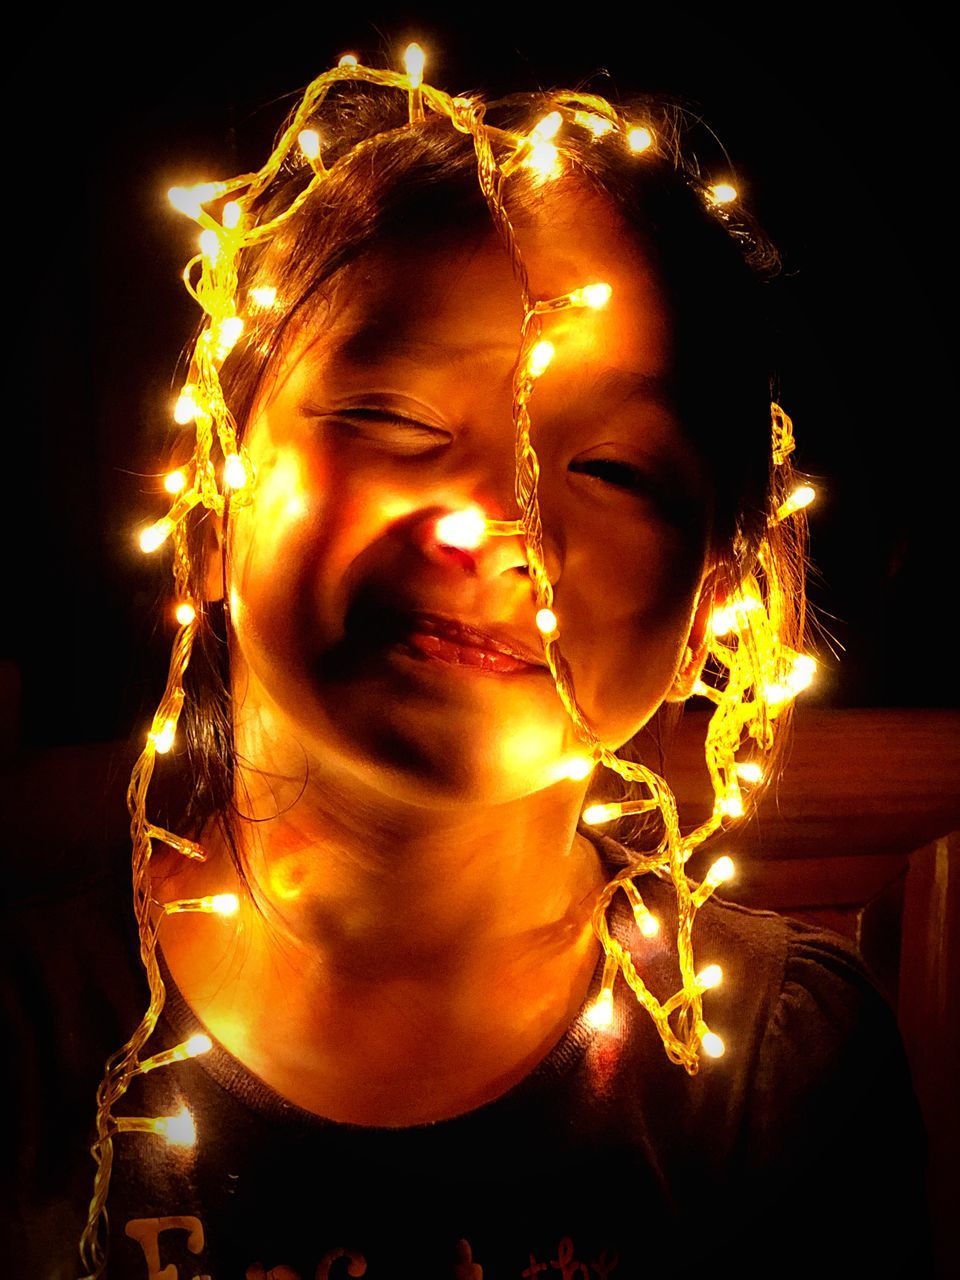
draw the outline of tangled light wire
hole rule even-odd
[[[570,309],[604,307],[612,292],[605,282],[588,282],[560,298],[531,299],[525,266],[504,201],[505,182],[521,168],[537,182],[549,182],[564,171],[563,129],[584,128],[599,144],[623,146],[638,157],[657,153],[658,139],[649,122],[629,120],[601,96],[570,92],[550,94],[554,109],[522,133],[496,129],[485,122],[485,104],[480,97],[453,97],[423,82],[424,52],[411,44],[402,73],[365,67],[349,54],[313,81],[265,165],[258,172],[169,191],[171,202],[200,227],[200,251],[184,268],[183,282],[205,317],[173,415],[181,426],[196,425],[191,463],[165,477],[172,503],[166,514],[142,531],[139,544],[146,553],[171,542],[178,625],[166,684],[127,792],[132,837],[134,905],[150,1003],[132,1037],[108,1059],[97,1095],[94,1190],[79,1250],[88,1275],[100,1276],[107,1260],[106,1208],[116,1136],[128,1132],[152,1133],[171,1143],[192,1144],[197,1136],[188,1107],[175,1116],[148,1117],[114,1114],[136,1077],[209,1051],[213,1042],[202,1032],[171,1049],[142,1058],[164,1006],[165,992],[157,955],[158,933],[167,915],[189,911],[231,916],[239,906],[235,894],[222,894],[158,904],[152,894],[150,863],[155,839],[191,859],[205,858],[199,843],[150,822],[145,808],[156,759],[172,749],[185,696],[184,678],[201,618],[190,594],[190,563],[185,518],[198,504],[218,515],[251,501],[257,479],[219,382],[222,363],[244,335],[245,312],[275,306],[276,290],[264,282],[238,298],[238,266],[243,253],[272,239],[327,179],[322,140],[312,121],[332,86],[346,82],[375,85],[407,94],[411,128],[433,113],[473,139],[480,188],[513,267],[524,311],[513,385],[517,520],[494,521],[477,508],[451,512],[437,520],[436,537],[445,545],[471,549],[490,536],[522,536],[545,658],[583,748],[568,773],[582,779],[600,764],[640,791],[641,797],[588,806],[581,817],[596,826],[636,813],[658,814],[661,831],[655,849],[632,859],[603,889],[592,922],[605,953],[601,990],[587,1017],[597,1028],[611,1025],[615,982],[621,975],[655,1024],[669,1059],[694,1075],[702,1053],[718,1058],[725,1047],[703,1018],[703,995],[723,979],[718,965],[695,970],[691,932],[696,912],[734,869],[729,856],[716,859],[699,885],[686,876],[685,865],[698,846],[745,810],[744,790],[762,781],[761,756],[773,747],[775,723],[813,676],[814,662],[782,641],[787,603],[768,532],[792,516],[802,534],[803,509],[814,496],[809,486],[791,487],[788,458],[794,447],[791,421],[777,405],[772,405],[772,456],[780,481],[756,561],[710,618],[708,681],[699,680],[693,691],[714,703],[704,750],[716,801],[711,816],[690,832],[682,832],[673,795],[664,780],[644,765],[620,758],[599,740],[579,707],[561,644],[562,629],[544,563],[538,492],[539,459],[531,441],[530,405],[537,381],[556,354],[544,330],[553,314]],[[627,896],[642,943],[660,930],[636,883],[647,872],[671,881],[676,891],[679,988],[662,1000],[644,985],[642,959],[610,933],[607,913],[617,892]],[[287,162],[294,158],[311,168],[309,179],[284,210],[258,223],[252,212]],[[705,186],[694,167],[684,174],[720,219],[738,194],[727,182]]]

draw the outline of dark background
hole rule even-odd
[[[372,65],[401,67],[402,49],[414,37],[427,48],[427,79],[450,92],[584,85],[613,98],[638,90],[678,94],[706,117],[730,151],[744,199],[780,248],[785,268],[775,287],[781,400],[796,422],[798,465],[814,477],[811,596],[821,623],[821,679],[809,696],[830,707],[952,705],[949,617],[956,592],[954,411],[946,359],[947,272],[953,256],[943,187],[955,166],[948,144],[944,35],[917,6],[889,10],[811,6],[797,10],[585,7],[574,21],[490,6],[443,15],[424,5],[353,19],[302,6],[261,7],[228,32],[230,10],[170,5],[137,11],[89,15],[50,8],[11,58],[17,104],[7,122],[16,138],[7,250],[11,287],[4,291],[26,345],[12,360],[7,394],[8,492],[16,507],[6,538],[10,613],[0,650],[21,672],[24,747],[123,738],[152,707],[162,686],[172,629],[159,606],[169,593],[169,558],[142,556],[135,541],[139,526],[165,509],[158,468],[174,394],[177,361],[197,318],[178,276],[192,249],[191,227],[165,200],[167,187],[259,167],[297,90],[349,49]]]

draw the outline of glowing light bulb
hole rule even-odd
[[[648,912],[645,916],[641,916],[638,925],[642,934],[649,938],[657,935],[659,931],[660,927],[658,919]]]
[[[813,501],[816,495],[815,491],[810,485],[803,485],[796,488],[777,510],[774,518],[778,522],[806,507]]]
[[[166,517],[164,517],[141,531],[139,538],[140,549],[146,553],[151,553],[156,550],[166,541],[173,528],[172,522]]]
[[[190,1146],[194,1145],[196,1141],[196,1130],[194,1121],[188,1109],[185,1105],[176,1116],[162,1118],[157,1121],[158,1132],[164,1136],[171,1145]]]
[[[533,132],[541,141],[548,141],[556,136],[563,122],[562,114],[558,111],[554,111],[542,118],[534,127]]]
[[[209,1036],[203,1033],[197,1033],[189,1038],[185,1045],[186,1052],[188,1057],[195,1057],[212,1050],[212,1041]]]
[[[528,371],[531,377],[539,378],[549,366],[555,355],[555,347],[550,341],[545,339],[536,343],[530,352],[527,364]]]
[[[259,308],[266,309],[270,309],[275,305],[277,294],[276,286],[267,285],[265,286],[257,286],[250,291],[250,297]]]
[[[733,607],[726,606],[716,610],[711,614],[710,623],[711,629],[716,636],[728,635],[731,630],[736,630],[736,613]]]
[[[738,193],[735,187],[728,183],[721,182],[711,186],[708,193],[712,201],[717,204],[727,204],[737,200]]]
[[[722,883],[732,878],[735,874],[735,867],[732,859],[728,856],[724,855],[715,862],[708,871],[707,879],[716,884]]]
[[[164,487],[167,492],[174,494],[183,490],[187,482],[186,477],[183,471],[178,469],[167,474],[164,479]]]
[[[423,72],[425,64],[425,51],[416,43],[411,43],[404,52],[404,64],[411,88],[419,88],[423,80]]]
[[[716,1058],[723,1056],[725,1049],[724,1043],[720,1037],[712,1032],[706,1030],[701,1039],[701,1045],[704,1051],[709,1057]]]
[[[813,680],[816,673],[816,664],[813,658],[806,655],[797,655],[794,661],[793,669],[787,679],[787,684],[791,693],[795,695],[808,687]]]
[[[545,607],[541,609],[537,612],[535,621],[538,629],[543,635],[551,635],[557,630],[558,622],[557,616],[553,610]]]
[[[585,306],[595,309],[600,309],[606,306],[612,295],[612,287],[607,283],[601,282],[585,286],[572,292],[569,296],[571,305]]]
[[[760,766],[753,762],[745,762],[735,764],[735,771],[738,777],[744,781],[753,784],[759,783],[762,779],[762,770]]]
[[[223,477],[225,485],[233,489],[240,489],[247,483],[246,469],[241,458],[236,454],[229,454],[225,460]]]
[[[321,142],[320,135],[317,130],[308,128],[300,131],[298,135],[298,144],[304,156],[310,160],[315,160],[320,156]]]
[[[207,229],[201,232],[199,239],[200,248],[205,257],[212,261],[216,260],[220,251],[220,237],[213,229]]]
[[[198,407],[195,396],[197,388],[191,384],[185,384],[176,402],[174,410],[174,420],[180,425],[186,425],[193,421],[196,415]]]
[[[582,814],[583,821],[591,825],[595,825],[610,821],[619,816],[621,811],[619,804],[595,804],[587,807]]]
[[[635,153],[640,153],[650,148],[653,142],[653,137],[649,129],[641,126],[637,126],[630,129],[627,134],[627,142],[630,149]]]
[[[235,316],[224,318],[220,323],[217,338],[217,354],[222,358],[226,356],[235,345],[243,331],[244,326],[242,318]]]
[[[603,989],[595,1001],[586,1012],[585,1019],[591,1025],[597,1028],[606,1028],[612,1026],[614,1015],[612,992]]]
[[[243,210],[241,204],[236,201],[230,201],[223,206],[222,215],[222,223],[225,228],[229,230],[236,229],[239,225],[242,218]]]
[[[558,177],[561,171],[559,152],[552,142],[535,139],[530,148],[529,154],[523,164],[535,174],[539,180],[544,181]]]
[[[175,737],[176,725],[175,720],[169,719],[164,722],[160,730],[151,736],[155,750],[161,754],[165,754],[169,752],[173,745]]]
[[[476,549],[483,542],[486,531],[486,520],[479,508],[472,507],[463,510],[449,513],[438,519],[435,526],[435,536],[440,544],[466,550]]]
[[[712,964],[703,969],[697,976],[697,982],[703,989],[711,989],[715,988],[721,984],[723,975],[720,965]]]
[[[177,605],[175,612],[175,616],[178,623],[183,626],[188,625],[193,622],[196,617],[196,611],[194,607],[191,603],[185,601]]]
[[[358,62],[358,58],[352,54],[348,53],[343,55],[342,55],[338,62],[338,66],[342,67],[359,65]]]
[[[573,780],[581,780],[587,777],[593,769],[594,765],[594,761],[588,757],[573,757],[565,763],[564,770],[564,776]]]
[[[743,816],[744,811],[742,799],[739,793],[739,789],[734,786],[727,790],[727,793],[720,802],[719,807],[721,813],[725,816],[734,818]]]
[[[583,111],[575,111],[574,118],[576,122],[591,132],[594,137],[603,137],[615,127],[611,121],[594,113]]]
[[[201,183],[191,187],[174,186],[168,190],[168,199],[178,211],[196,219],[201,214],[203,205],[216,197],[216,186],[212,183]]]
[[[236,894],[228,893],[224,893],[211,896],[210,902],[211,910],[215,913],[222,916],[230,916],[236,913],[239,907],[239,900]]]

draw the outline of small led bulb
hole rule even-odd
[[[738,193],[735,187],[729,183],[721,182],[711,186],[708,193],[712,201],[717,204],[727,204],[735,201],[738,197]]]
[[[638,126],[630,129],[627,134],[627,142],[630,149],[635,153],[640,153],[650,148],[653,142],[653,137],[649,129],[642,126]]]
[[[701,1038],[701,1045],[704,1051],[709,1057],[716,1058],[723,1056],[725,1049],[724,1043],[720,1037],[711,1031],[705,1031]]]
[[[486,520],[479,508],[472,507],[459,511],[451,512],[437,520],[435,527],[435,537],[440,544],[464,550],[473,550],[480,546],[484,539],[486,531]]]
[[[612,295],[612,288],[608,283],[600,282],[583,287],[584,300],[591,309],[600,309],[606,306]]]
[[[613,1003],[613,993],[604,988],[585,1014],[586,1021],[591,1025],[597,1028],[606,1028],[612,1025],[614,1016]]]
[[[703,969],[697,976],[697,981],[700,986],[705,989],[713,989],[720,985],[723,976],[721,966],[713,964]]]
[[[276,286],[266,285],[264,286],[257,286],[250,290],[250,297],[257,306],[263,309],[270,309],[275,305],[277,294]]]
[[[185,474],[182,470],[177,469],[167,474],[164,479],[164,487],[167,492],[174,494],[181,492],[185,487],[187,482]]]
[[[174,419],[178,425],[186,425],[194,420],[198,407],[195,397],[196,387],[191,384],[185,384],[176,402],[174,410]]]
[[[298,143],[302,153],[307,159],[314,160],[320,156],[321,142],[320,135],[317,130],[308,128],[301,131],[298,135]]]
[[[596,137],[602,137],[609,133],[615,125],[609,120],[592,112],[576,111],[574,115],[575,122],[587,129]]]
[[[707,879],[716,884],[722,883],[732,878],[735,874],[735,867],[732,859],[728,856],[724,855],[714,862],[708,872]]]
[[[205,257],[211,261],[215,261],[219,255],[221,245],[220,238],[216,231],[209,229],[202,231],[199,237],[200,248]]]
[[[563,776],[573,780],[581,780],[589,776],[594,767],[594,761],[588,757],[578,757],[576,756],[571,758],[566,762],[564,767]]]
[[[648,912],[645,916],[641,914],[639,921],[639,927],[642,934],[648,938],[656,936],[659,932],[660,926],[658,919]]]
[[[812,682],[816,673],[816,661],[809,656],[800,654],[794,660],[793,669],[787,678],[787,685],[791,693],[795,695],[807,688]]]
[[[610,821],[620,816],[621,810],[619,803],[607,804],[600,803],[588,806],[582,813],[583,820],[590,825],[595,825]]]
[[[734,782],[727,790],[719,805],[720,812],[725,816],[735,818],[743,816],[744,810],[742,799],[738,788]]]
[[[231,200],[223,206],[222,215],[222,223],[225,228],[229,230],[236,229],[239,225],[242,218],[243,210],[239,202]]]
[[[539,121],[534,127],[533,132],[541,141],[548,141],[555,137],[563,122],[562,114],[558,111],[553,111]]]
[[[745,762],[735,764],[735,772],[740,779],[751,784],[758,784],[762,779],[762,769],[756,762]]]
[[[233,489],[243,488],[247,481],[246,469],[241,458],[236,454],[229,454],[225,460],[223,477],[225,485]]]
[[[178,1114],[174,1116],[158,1120],[158,1132],[164,1136],[171,1145],[192,1146],[196,1141],[196,1130],[194,1121],[188,1109],[185,1105]]]
[[[557,631],[558,621],[556,614],[552,609],[544,607],[537,612],[535,621],[538,629],[544,635],[549,636],[553,634]]]
[[[139,538],[139,543],[142,551],[150,553],[158,549],[166,540],[172,531],[174,525],[166,516],[141,531]]]
[[[175,617],[178,623],[182,626],[186,626],[193,622],[196,617],[196,611],[194,607],[191,603],[184,601],[177,605],[175,611]]]
[[[530,376],[534,378],[539,378],[549,366],[555,355],[555,347],[550,341],[545,339],[536,343],[530,352],[527,365]]]
[[[411,43],[404,52],[404,64],[411,88],[419,88],[423,80],[423,72],[425,64],[425,51],[416,43]]]
[[[534,139],[528,157],[524,162],[525,166],[535,174],[539,180],[544,181],[558,177],[561,171],[559,153],[555,145],[551,142],[538,139]]]
[[[225,356],[235,345],[243,331],[243,319],[237,316],[226,318],[220,322],[218,338],[218,354]]]
[[[211,183],[203,183],[190,187],[175,186],[168,190],[168,199],[178,211],[196,219],[201,214],[203,204],[213,200],[216,195],[216,186]]]
[[[338,62],[338,67],[357,66],[358,64],[358,58],[352,54],[349,53],[342,55]]]
[[[231,893],[215,894],[211,899],[211,909],[217,914],[223,916],[230,916],[236,913],[239,907],[239,900],[236,894]]]
[[[212,1050],[212,1042],[209,1036],[203,1033],[197,1033],[189,1038],[185,1046],[188,1057],[195,1057]]]
[[[175,737],[176,725],[175,720],[169,719],[164,722],[161,729],[155,734],[151,735],[155,751],[160,754],[165,754],[169,752],[173,745]]]
[[[777,510],[774,519],[778,521],[784,520],[796,512],[808,506],[814,500],[816,493],[812,486],[803,485],[796,488]]]

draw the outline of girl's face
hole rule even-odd
[[[232,513],[228,583],[233,627],[234,694],[239,715],[257,714],[266,733],[299,744],[334,771],[345,770],[416,804],[504,803],[552,785],[580,745],[545,664],[504,671],[438,635],[451,619],[542,656],[522,539],[496,536],[469,554],[445,551],[434,534],[438,516],[476,504],[492,519],[516,520],[512,379],[523,313],[508,258],[492,231],[486,238],[380,249],[346,271],[329,313],[297,338],[261,390],[245,440],[258,476],[253,504]],[[671,692],[687,646],[701,631],[710,506],[710,483],[673,410],[671,325],[665,298],[632,236],[603,202],[591,196],[566,209],[555,198],[519,236],[533,298],[546,299],[601,280],[613,288],[604,310],[572,309],[545,318],[543,332],[557,349],[530,402],[547,570],[553,580],[562,651],[570,665],[578,702],[602,742],[615,749],[635,733]]]

